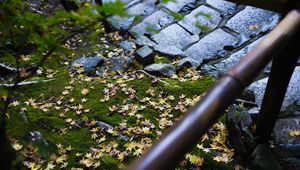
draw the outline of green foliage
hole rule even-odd
[[[106,3],[103,4],[103,8],[102,9],[107,16],[112,15],[118,15],[123,17],[128,15],[126,13],[124,10],[125,5],[121,0],[117,0],[115,1],[110,1]]]
[[[176,12],[171,11],[170,13],[172,17],[173,16],[175,19],[180,20],[181,20],[185,17],[181,14]]]
[[[212,18],[211,14],[202,12],[200,12],[196,14],[196,17],[202,16],[208,19],[211,19]]]
[[[199,28],[200,30],[201,28],[201,31],[205,32],[203,33],[207,33],[213,30],[209,27],[200,23],[201,22],[196,22],[195,26]]]

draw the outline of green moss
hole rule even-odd
[[[155,55],[154,60],[155,63],[170,63],[171,61],[169,57],[159,55]]]
[[[51,107],[48,112],[44,112],[37,108],[29,107],[23,103],[30,98],[34,98],[38,101],[55,102],[61,96],[66,86],[70,86],[70,80],[67,74],[67,69],[62,69],[57,75],[56,79],[50,82],[20,87],[15,94],[22,105],[9,110],[10,120],[8,121],[7,132],[11,137],[19,140],[26,145],[28,141],[29,132],[36,131],[40,131],[49,145],[50,149],[46,149],[47,152],[56,153],[56,144],[61,144],[66,147],[71,145],[73,149],[69,154],[69,167],[78,166],[79,159],[74,155],[78,152],[85,153],[93,146],[98,146],[91,138],[91,133],[87,127],[69,129],[69,125],[65,121],[65,119],[58,117],[62,110],[57,111]],[[62,107],[66,104],[74,106],[80,104],[86,109],[91,110],[87,113],[82,112],[79,116],[71,110],[67,114],[67,118],[84,121],[97,120],[105,122],[117,127],[122,121],[127,120],[128,127],[138,126],[138,121],[136,117],[130,116],[125,116],[116,112],[111,113],[108,108],[114,105],[123,105],[125,100],[128,100],[128,96],[119,89],[118,93],[112,97],[106,102],[102,103],[100,100],[104,94],[105,83],[98,80],[87,82],[82,81],[80,82],[76,80],[71,86],[75,88],[69,92],[71,93],[66,95],[64,101],[74,98],[74,103],[63,103]],[[179,97],[183,94],[190,98],[196,95],[200,95],[207,91],[215,81],[213,77],[205,77],[201,80],[188,80],[183,82],[173,79],[163,79],[171,85],[169,85],[159,82],[153,84],[151,78],[146,76],[141,79],[136,79],[126,82],[127,86],[136,89],[136,99],[131,99],[126,102],[134,103],[138,105],[144,104],[138,101],[145,97],[149,97],[146,91],[151,87],[156,95],[163,92],[169,95],[174,95],[174,100],[170,103],[173,107],[178,103]],[[155,124],[155,130],[159,130],[157,118],[159,117],[160,112],[149,107],[137,112]],[[212,160],[211,155],[197,151],[192,151],[205,159],[204,167],[216,169],[226,169],[225,164],[219,164]],[[118,169],[119,161],[112,157],[105,155],[102,159],[104,163],[101,165],[101,169]],[[81,100],[83,97],[80,91],[84,88],[89,88],[89,94],[85,97],[88,101],[84,103]],[[22,107],[28,108],[26,114],[29,123],[24,122],[24,117],[19,112]],[[154,133],[143,136],[156,139],[157,135]],[[182,113],[178,111],[173,111],[172,114],[176,117],[180,116]],[[116,79],[106,78],[107,82],[115,83]],[[65,134],[60,133],[59,130],[64,128],[68,129]],[[134,158],[128,157],[124,163],[126,164]],[[159,96],[153,96],[152,100],[158,100]],[[118,141],[121,146],[124,141]],[[112,138],[108,136],[109,140],[116,140]]]

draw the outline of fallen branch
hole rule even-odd
[[[48,80],[40,80],[25,82],[21,82],[17,84],[0,84],[0,88],[1,86],[4,87],[8,87],[21,86],[34,84],[48,82],[53,80],[55,79],[50,79]]]
[[[11,67],[7,65],[0,63],[0,75],[14,74],[14,73],[18,72],[18,69],[16,68]]]
[[[171,84],[167,82],[162,80],[155,76],[150,74],[143,70],[138,70],[138,72],[144,73],[146,75],[150,76],[150,77],[155,79],[165,84],[170,85],[171,85]]]

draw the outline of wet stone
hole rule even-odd
[[[300,98],[299,96],[296,102],[297,106],[300,106]]]
[[[178,23],[192,33],[196,35],[200,34],[202,32],[207,32],[208,30],[212,30],[216,28],[221,21],[220,13],[208,7],[202,5],[194,10],[189,14],[184,17],[183,20],[179,21]]]
[[[33,131],[35,132],[30,132],[30,141],[46,145],[48,145],[48,142],[47,142],[39,131]]]
[[[142,1],[142,2],[135,5],[127,9],[127,11],[129,15],[138,16],[147,16],[153,13],[155,9],[155,2],[157,1],[153,0],[146,0]]]
[[[293,136],[289,135],[289,132],[293,130],[300,130],[300,116],[296,116],[292,117],[282,118],[277,119],[277,120],[274,127],[273,134],[274,138],[274,142],[277,144],[299,144],[300,142],[300,136]]]
[[[113,57],[109,58],[105,64],[105,66],[107,69],[107,71],[111,73],[111,72],[115,72],[117,71],[122,72],[126,71],[129,67],[132,61],[132,59],[128,57],[124,56],[119,56],[121,57]]]
[[[279,15],[273,12],[253,7],[247,6],[246,8],[237,14],[233,17],[227,22],[226,27],[227,27],[233,30],[238,33],[243,37],[244,41],[249,39],[254,36],[262,32],[265,32],[275,27],[277,24],[279,20]]]
[[[215,59],[218,57],[218,53],[223,52],[221,51],[227,52],[223,49],[227,46],[233,46],[237,43],[237,39],[233,36],[231,34],[227,33],[221,29],[218,29],[202,38],[200,41],[188,48],[185,52],[185,56],[193,59],[196,60],[201,63],[204,59],[209,60]]]
[[[197,61],[191,58],[187,57],[188,58],[184,58],[180,60],[176,66],[176,70],[178,71],[183,69],[185,68],[189,68],[191,67],[196,68],[200,66],[200,63]]]
[[[243,48],[237,52],[233,54],[228,58],[219,62],[218,63],[214,65],[218,70],[224,73],[225,72],[226,72],[236,64],[238,63],[240,59],[250,52],[262,39],[263,38],[259,39],[247,46]]]
[[[160,53],[168,55],[170,57],[174,57],[183,56],[184,54],[184,52],[179,48],[175,46],[167,45],[156,45],[154,49],[156,51]]]
[[[153,64],[146,66],[144,69],[145,71],[151,73],[149,74],[154,74],[156,75],[170,77],[176,74],[174,66],[173,66],[170,64]]]
[[[191,2],[182,7],[180,11],[179,12],[179,13],[184,14],[185,14],[189,13],[197,7],[196,4],[197,3]]]
[[[157,44],[145,36],[141,36],[135,40],[135,42],[137,45],[144,46],[145,45],[151,47],[153,47]]]
[[[111,125],[105,122],[100,121],[96,121],[96,125],[101,128],[105,130],[113,129],[115,128]]]
[[[145,34],[153,35],[157,33],[162,29],[169,25],[174,21],[174,17],[173,17],[166,12],[162,10],[159,10],[146,18],[140,23],[131,28],[129,31],[131,34],[138,38],[139,37]]]
[[[143,46],[143,47],[137,50],[136,53],[136,57],[135,59],[140,63],[144,65],[146,65],[154,63],[154,61],[153,50],[147,46]]]
[[[147,16],[153,13],[155,9],[155,0],[146,0],[131,7],[126,10],[126,11],[129,16],[129,17],[112,16],[113,17],[108,18],[108,20],[114,27],[119,29],[126,30],[130,28],[134,21],[136,16],[143,17],[143,16]]]
[[[207,0],[206,3],[211,6],[222,11],[222,12],[232,14],[234,13],[237,5],[234,3],[223,0]]]
[[[285,99],[283,103],[283,108],[282,106],[281,111],[285,111],[289,104],[286,103],[294,103],[300,96],[300,88],[299,84],[300,78],[300,68],[298,65],[295,70],[293,74],[285,96]],[[255,95],[255,100],[259,107],[261,105],[263,98],[264,94],[268,79],[266,78],[261,80],[260,80],[251,84],[248,89],[251,91],[253,91]]]
[[[135,47],[135,43],[128,41],[123,41],[119,43],[119,46],[126,51],[132,51]]]
[[[195,0],[176,0],[176,2],[169,1],[169,2],[163,4],[163,6],[164,6],[168,9],[174,12],[178,12],[185,6],[190,3],[195,3]]]
[[[135,17],[125,17],[115,16],[111,16],[113,17],[109,17],[107,20],[114,28],[122,30],[125,30],[129,29],[132,24],[133,24],[134,20]]]
[[[196,35],[192,35],[186,31],[181,27],[177,24],[173,24],[160,31],[159,33],[154,35],[151,37],[154,41],[158,43],[159,46],[174,46],[180,49],[186,48],[188,46],[193,43],[194,43],[199,40],[199,37]]]
[[[84,73],[88,75],[93,74],[91,73],[95,72],[97,66],[99,66],[104,62],[103,58],[99,57],[83,57],[79,58],[72,62],[71,67],[71,69],[74,73],[77,69],[76,66],[82,66],[84,69]]]
[[[112,2],[115,2],[117,0],[103,0],[101,1],[105,4],[106,3]],[[132,0],[121,0],[122,2],[126,4],[130,2]]]
[[[261,144],[259,144],[254,150],[252,154],[253,168],[253,169],[268,170],[283,170],[283,169],[275,153],[272,149],[265,145]]]

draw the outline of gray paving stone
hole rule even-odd
[[[202,63],[203,59],[215,59],[219,53],[224,51],[224,47],[229,46],[234,46],[237,42],[237,38],[226,32],[221,29],[218,29],[214,31],[207,35],[198,42],[190,47],[185,51],[185,57],[189,57]]]
[[[282,108],[280,109],[283,111],[285,110],[288,105],[286,102],[291,103],[292,103],[293,100],[295,103],[300,96],[300,88],[299,84],[300,80],[300,66],[297,66],[292,76],[288,89],[286,94],[284,103]],[[262,102],[264,94],[265,89],[267,84],[268,78],[266,78],[261,80],[260,80],[251,84],[248,89],[254,92],[255,96],[256,103],[260,106]]]
[[[148,34],[153,35],[158,32],[162,29],[169,25],[174,21],[174,17],[173,17],[166,12],[162,10],[159,10],[154,13],[146,18],[140,23],[136,25],[129,30],[130,33],[136,37],[139,37],[145,34]]]
[[[113,17],[109,17],[107,20],[112,26],[118,29],[126,30],[129,29],[132,24],[133,24],[134,20],[135,17],[131,16],[133,17],[125,17],[115,16],[111,16]]]
[[[105,4],[106,3],[113,2],[117,2],[114,0],[103,0],[101,1]],[[130,2],[132,0],[121,0],[122,2],[126,4]]]
[[[135,43],[134,43],[130,41],[123,41],[119,43],[119,46],[126,51],[133,51],[131,50],[135,49]]]
[[[137,50],[136,53],[135,59],[140,63],[144,65],[146,65],[154,63],[154,61],[153,50],[147,46],[143,46],[143,47]]]
[[[155,5],[155,0],[146,0],[133,6],[127,9],[126,11],[129,16],[129,17],[112,16],[113,17],[108,18],[108,21],[116,28],[126,30],[130,28],[134,21],[137,16],[141,17],[150,15],[151,14],[154,12],[156,6]]]
[[[251,51],[263,38],[261,38],[259,39],[247,46],[243,48],[237,52],[233,54],[228,58],[214,65],[218,70],[222,72],[226,72],[232,67],[239,62],[239,60]]]
[[[143,69],[146,71],[150,73],[151,74],[160,75],[168,77],[171,77],[176,74],[175,69],[175,67],[173,65],[169,64],[152,64],[147,66]]]
[[[183,69],[185,68],[189,68],[191,67],[196,68],[200,66],[200,63],[197,61],[191,58],[187,58],[189,57],[185,58],[184,58],[180,60],[176,66],[176,70],[178,71]]]
[[[184,52],[182,50],[175,46],[170,46],[156,45],[154,49],[154,50],[159,52],[163,54],[165,54],[171,57],[173,57],[184,56]]]
[[[141,36],[135,40],[135,43],[141,46],[145,46],[144,45],[151,47],[153,47],[157,44],[145,36]]]
[[[223,0],[206,0],[206,3],[212,6],[213,7],[218,9],[225,13],[229,13],[230,14],[234,13],[237,5],[234,3]]]
[[[237,14],[227,22],[226,27],[230,28],[231,29],[240,34],[243,38],[243,39],[247,40],[251,37],[260,33],[268,30],[271,29],[276,26],[278,22],[280,17],[279,15],[275,13],[270,11],[264,10],[258,8],[252,7],[247,6],[246,8]]]
[[[142,1],[142,2],[135,5],[127,9],[127,11],[129,15],[138,16],[147,16],[153,13],[155,9],[155,2],[157,1],[153,0],[146,0]]]
[[[282,119],[277,119],[276,123],[275,124],[273,133],[275,142],[281,144],[299,144],[300,142],[300,137],[298,136],[293,137],[289,135],[289,132],[293,130],[300,130],[300,116],[295,116],[297,117],[290,117]]]
[[[188,30],[192,33],[196,35],[197,35],[204,31],[204,32],[207,31],[200,27],[205,27],[211,30],[216,28],[221,21],[220,13],[215,10],[212,9],[203,5],[194,10],[189,14],[185,16],[183,20],[179,21],[179,24]]]
[[[164,3],[163,2],[163,6],[164,6],[168,9],[174,12],[179,12],[183,7],[189,3],[193,3],[196,1],[194,0],[176,0],[176,2],[168,1],[170,2]]]
[[[172,24],[159,32],[159,33],[154,35],[151,37],[154,41],[158,43],[158,46],[174,46],[182,50],[184,48],[185,48],[191,44],[197,42],[199,39],[200,38],[196,35],[192,35],[185,30],[180,26],[177,24]]]

